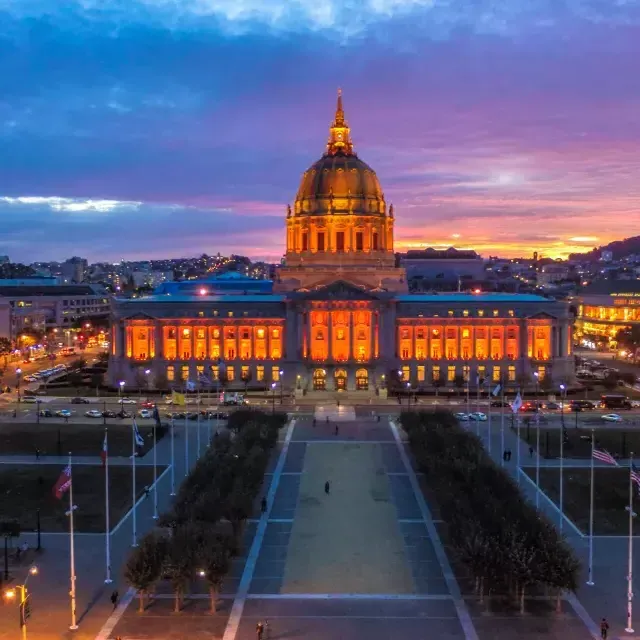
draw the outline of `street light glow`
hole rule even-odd
[[[148,369],[146,369],[144,373],[146,374],[144,375],[148,375],[152,372]]]
[[[38,567],[34,565],[30,567],[29,572],[30,575],[37,575],[39,570],[38,571]]]
[[[13,599],[16,597],[16,593],[15,589],[7,589],[4,594],[7,599]]]
[[[121,388],[125,386],[125,381],[121,381],[120,380],[119,385]]]

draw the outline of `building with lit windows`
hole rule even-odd
[[[394,208],[386,202],[377,174],[355,154],[340,95],[325,154],[304,173],[294,204],[286,208],[286,255],[274,281],[258,281],[235,274],[202,280],[166,284],[149,297],[116,301],[113,312],[113,335],[109,377],[112,385],[122,381],[135,387],[141,371],[149,371],[148,377],[177,386],[204,376],[215,379],[223,368],[231,385],[250,379],[252,384],[276,385],[301,392],[344,390],[372,393],[385,389],[391,374],[414,387],[429,387],[435,379],[449,383],[464,375],[474,387],[477,377],[509,381],[549,377],[563,382],[572,379],[571,322],[568,304],[534,295],[488,294],[409,294],[405,269],[396,265],[394,253]]]
[[[575,323],[575,333],[577,341],[606,347],[614,347],[616,343],[616,338],[619,331],[640,324],[640,280],[633,281],[604,281],[594,283],[584,289],[577,298],[577,315]]]

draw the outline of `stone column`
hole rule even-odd
[[[333,348],[332,350],[333,327],[333,323],[332,310],[328,310],[327,319],[327,324],[328,328],[327,337],[328,344],[327,345],[327,360],[331,361],[333,354],[332,355]]]

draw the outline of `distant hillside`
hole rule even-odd
[[[602,251],[612,251],[614,259],[619,259],[631,254],[640,254],[640,236],[636,236],[613,242],[606,245],[595,248],[591,252],[570,254],[570,259],[581,260],[598,260]]]

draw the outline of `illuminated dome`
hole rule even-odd
[[[330,135],[325,154],[304,173],[295,199],[294,215],[352,214],[369,215],[385,215],[386,209],[383,192],[374,170],[356,156],[350,136],[350,130],[344,116],[341,93],[339,92],[335,117],[330,129]]]

